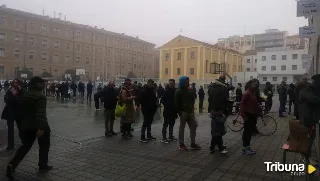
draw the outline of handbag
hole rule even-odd
[[[118,100],[115,111],[115,116],[117,117],[121,117],[125,116],[126,112],[126,107],[127,109],[126,104],[122,103],[122,105]]]

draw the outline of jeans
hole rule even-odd
[[[13,169],[15,169],[23,159],[28,152],[29,152],[32,147],[34,142],[37,138],[36,139],[36,134],[38,130],[34,129],[36,130],[23,130],[22,133],[23,140],[22,141],[22,145],[17,151],[14,157],[14,158],[8,163],[12,165]],[[50,130],[49,128],[45,130],[44,131],[44,135],[43,133],[42,137],[38,138],[39,150],[39,159],[38,166],[41,167],[46,167],[48,163],[48,156],[50,145]]]
[[[105,132],[112,131],[113,131],[113,127],[115,118],[115,110],[113,109],[105,109]],[[130,128],[131,130],[131,127]]]
[[[173,118],[166,118],[165,116],[162,130],[162,133],[163,139],[167,139],[166,135],[167,133],[167,129],[169,126],[169,139],[172,138],[174,138],[173,133],[173,128],[175,124],[175,120],[174,116]]]
[[[291,110],[292,105],[295,106],[294,103],[295,102],[290,100],[289,103],[289,113],[291,113],[291,111],[292,109]]]
[[[190,135],[191,143],[195,143],[196,131],[198,124],[195,118],[194,113],[192,113],[182,112],[180,119],[179,134],[179,142],[180,144],[184,144],[184,136],[185,128],[186,124],[188,124],[190,131]]]
[[[91,102],[92,92],[93,91],[87,91],[87,100],[90,100]]]
[[[255,130],[257,121],[257,116],[250,115],[243,119],[245,120],[244,123],[244,130],[242,135],[243,147],[244,148],[249,147],[250,145],[251,140],[252,136],[252,134]]]
[[[8,132],[8,148],[14,148],[14,120],[7,120]],[[18,121],[16,121],[17,127],[19,131],[19,135],[21,142],[22,140],[22,135],[20,127],[20,122]]]
[[[151,127],[153,120],[154,115],[149,113],[145,113],[144,115],[143,113],[143,117],[144,119],[141,131],[141,138],[145,138],[145,132],[147,129],[147,137],[151,137]]]
[[[211,140],[211,144],[210,149],[213,149],[211,150],[215,149],[215,146],[218,146],[219,150],[222,151],[224,150],[223,141],[222,136],[215,136],[213,135]]]
[[[280,101],[279,112],[279,116],[282,116],[284,111],[285,111],[285,101],[281,100]]]
[[[202,111],[203,107],[204,98],[199,98],[199,112],[201,108]]]
[[[76,97],[76,90],[73,90],[73,97]]]

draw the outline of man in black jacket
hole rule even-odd
[[[90,80],[87,85],[87,101],[91,101],[93,89],[93,85]]]
[[[114,132],[113,128],[115,117],[115,110],[118,98],[117,97],[117,91],[115,90],[115,86],[114,82],[111,81],[103,90],[101,94],[101,98],[102,96],[104,100],[105,116],[105,135],[106,137],[110,137],[114,135],[116,135],[118,134]]]
[[[200,86],[200,88],[198,92],[199,100],[199,113],[202,113],[203,111],[203,104],[205,93],[203,87],[204,86]]]
[[[226,83],[225,82],[225,78],[224,74],[217,79],[215,83],[213,83],[209,93],[211,101],[210,102],[212,106],[212,110],[215,110],[216,108],[223,109],[224,114],[227,116],[229,115],[228,109],[229,103],[229,91]]]
[[[279,117],[286,117],[283,114],[284,111],[285,113],[285,107],[287,99],[287,93],[286,82],[284,81],[282,81],[280,87],[278,88],[279,100],[280,104],[279,109]]]
[[[73,98],[76,98],[76,94],[77,86],[75,82],[73,80],[70,87],[72,89],[73,93]]]
[[[164,121],[162,130],[162,134],[163,138],[161,140],[162,143],[168,143],[171,141],[177,141],[177,140],[173,135],[173,128],[175,124],[175,120],[177,119],[178,114],[175,108],[174,104],[175,84],[175,80],[170,78],[168,86],[164,93],[162,97],[161,102],[164,106],[163,117],[164,117]],[[169,139],[167,139],[167,129],[169,125]]]
[[[150,140],[157,140],[151,134],[151,127],[153,120],[154,115],[156,112],[158,105],[156,93],[156,88],[153,80],[151,79],[150,78],[147,82],[147,85],[142,93],[140,97],[140,101],[142,109],[143,118],[144,118],[143,124],[141,130],[141,138],[140,142],[145,143],[147,143],[149,139]],[[147,139],[145,136],[145,132],[147,129]]]

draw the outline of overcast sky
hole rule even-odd
[[[180,28],[183,35],[203,41],[215,43],[218,38],[222,38],[234,35],[238,35],[260,33],[269,28],[275,28],[281,30],[285,30],[292,34],[298,33],[298,27],[307,25],[307,20],[303,18],[296,18],[296,0],[0,0],[0,4],[4,4],[8,7],[25,11],[41,15],[44,8],[46,15],[53,17],[53,11],[67,15],[67,20],[83,24],[94,26],[116,32],[139,37],[160,46],[180,34]]]

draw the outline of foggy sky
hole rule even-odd
[[[53,18],[53,11],[67,15],[67,20],[73,22],[95,26],[119,33],[123,33],[133,36],[139,36],[140,38],[160,46],[180,34],[180,30],[183,30],[181,34],[193,38],[203,41],[214,43],[220,38],[237,35],[260,33],[269,28],[275,28],[281,30],[285,30],[292,34],[298,33],[298,27],[307,25],[307,19],[300,17],[296,17],[296,0],[0,0],[0,4],[4,4],[8,7],[41,15],[44,8],[45,14]]]

